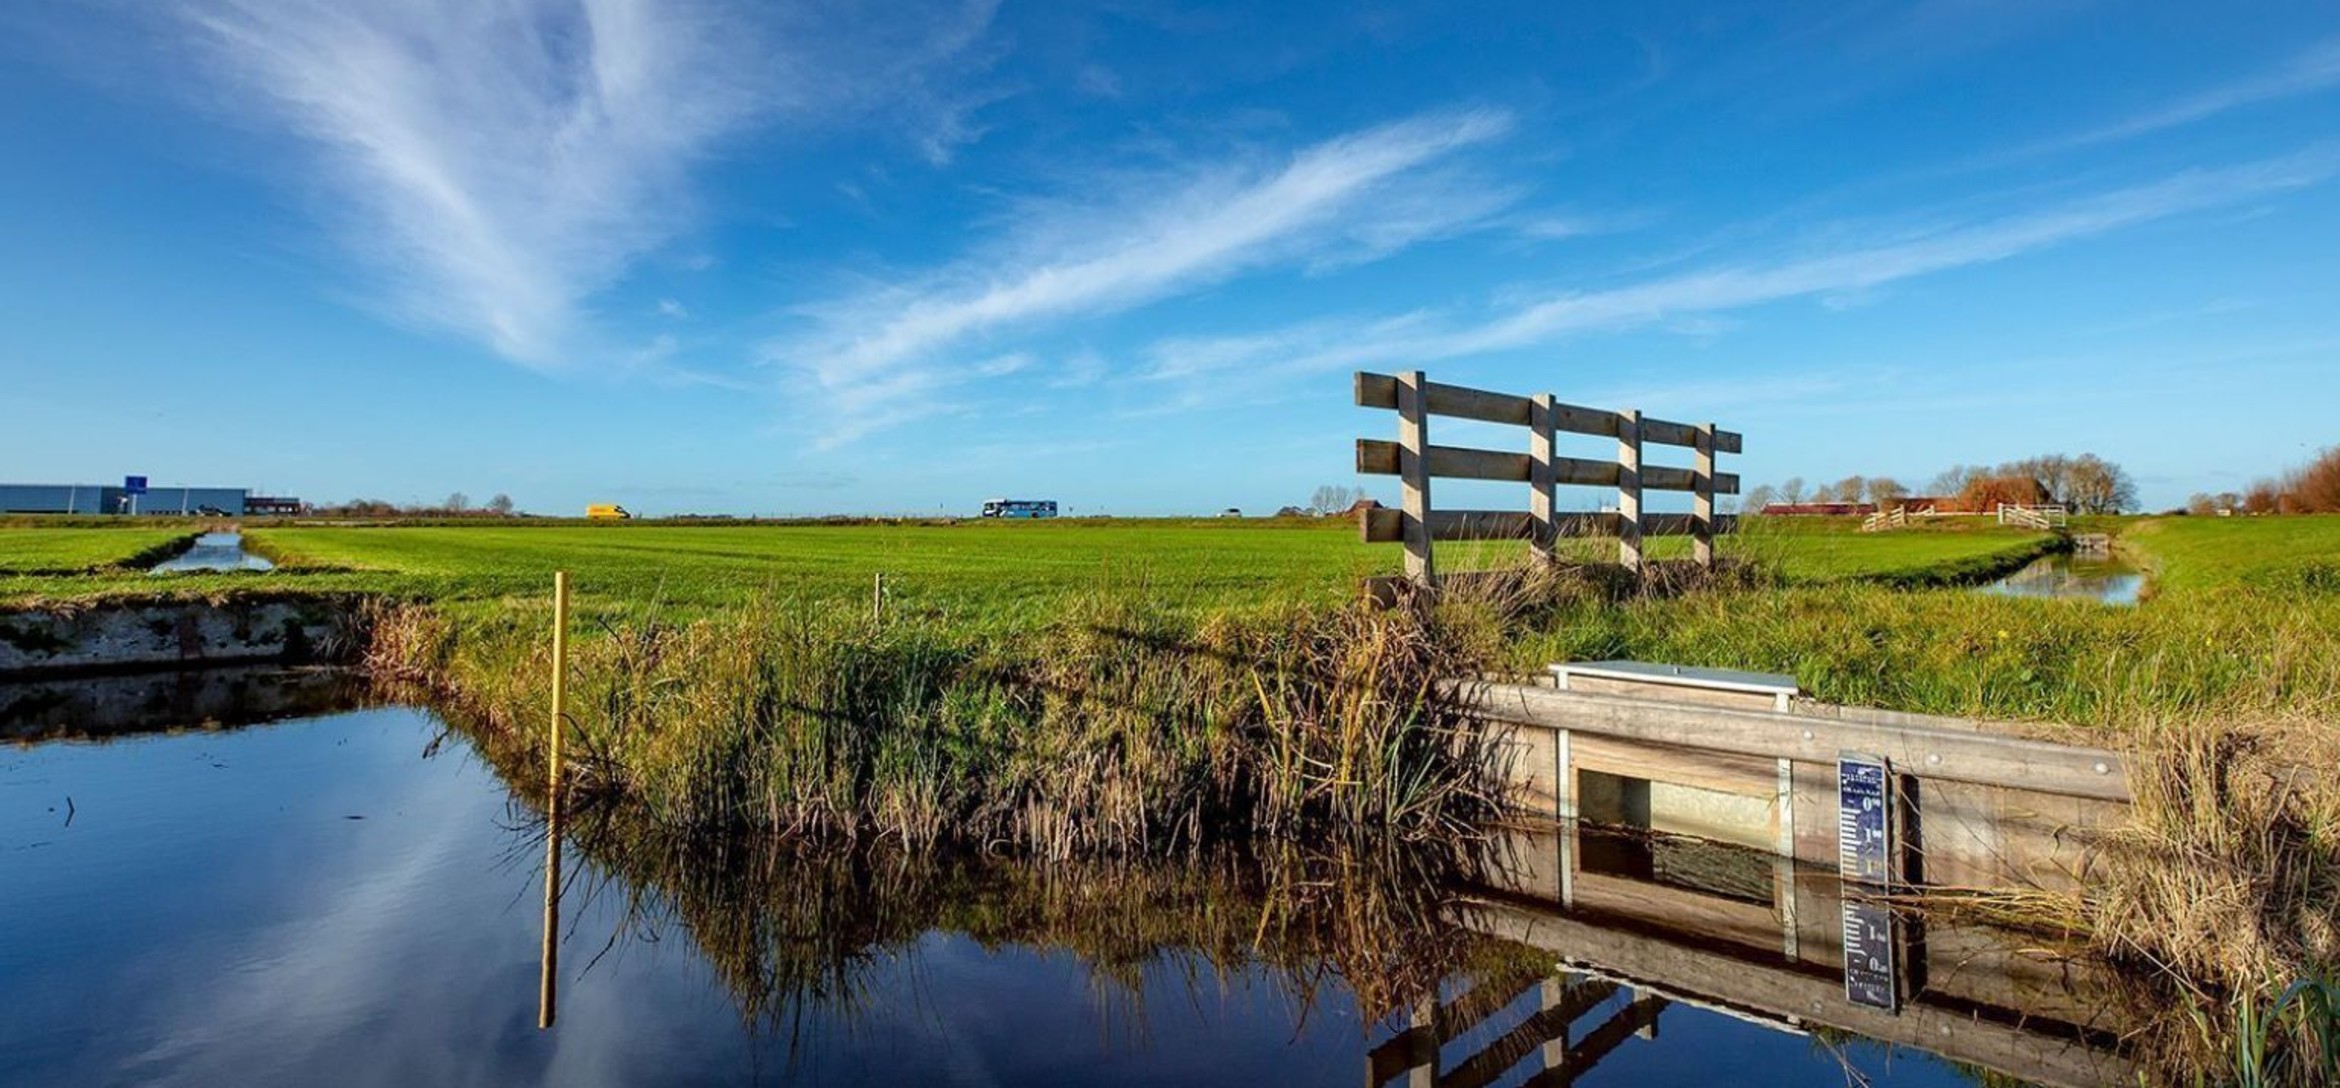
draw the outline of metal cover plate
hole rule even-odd
[[[1605,661],[1555,663],[1548,668],[1565,683],[1565,678],[1573,675],[1716,690],[1792,696],[1801,692],[1793,676],[1786,675],[1630,661],[1609,660]]]

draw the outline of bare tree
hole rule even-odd
[[[1310,500],[1309,509],[1316,514],[1333,514],[1347,509],[1363,494],[1355,489],[1334,484],[1325,484],[1316,488]]]
[[[1867,480],[1866,491],[1866,499],[1882,511],[1899,506],[1909,493],[1907,488],[1891,477],[1872,477]]]
[[[1805,502],[1806,490],[1805,481],[1799,476],[1790,478],[1777,486],[1778,501],[1791,504]]]
[[[1776,490],[1770,485],[1758,485],[1747,492],[1741,497],[1740,508],[1745,513],[1761,514],[1765,507],[1776,501]]]
[[[2088,452],[2067,460],[2059,455],[2052,459],[2064,488],[2060,491],[2041,480],[2051,497],[2087,513],[2110,514],[2137,507],[2138,499],[2135,483],[2122,467]]]
[[[1946,497],[1960,495],[1976,480],[1986,478],[1993,474],[1989,467],[1977,465],[1955,465],[1932,478],[1927,487],[1927,491],[1934,496]]]
[[[513,500],[506,494],[500,492],[492,496],[484,506],[484,510],[493,515],[501,517],[512,515],[514,508]]]
[[[470,498],[462,492],[456,492],[449,495],[442,505],[445,512],[452,514],[461,514],[467,512],[470,508]]]

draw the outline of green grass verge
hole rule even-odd
[[[136,524],[124,527],[0,527],[0,580],[43,575],[75,576],[102,571],[117,571],[159,558],[192,535],[188,529]]]

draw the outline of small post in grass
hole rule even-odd
[[[540,985],[539,1029],[549,1029],[554,1023],[561,872],[560,844],[562,759],[561,746],[565,715],[567,633],[569,605],[569,576],[564,570],[555,573],[550,728],[548,748],[547,839],[545,870],[545,896]]]
[[[882,571],[877,571],[873,576],[872,619],[873,628],[882,625],[882,617],[885,591],[884,586],[884,576]]]

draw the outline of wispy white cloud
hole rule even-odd
[[[966,139],[965,110],[931,70],[972,47],[990,21],[991,0],[903,17],[888,39],[724,0],[415,0],[403,3],[345,3],[338,0],[192,0],[181,9],[204,59],[264,127],[290,126],[322,152],[323,195],[344,241],[380,277],[380,304],[401,319],[473,338],[512,360],[550,368],[599,350],[589,332],[591,299],[692,222],[692,170],[750,123],[777,118],[813,125],[880,114],[921,146]]]
[[[2237,109],[2340,87],[2340,38],[2331,38],[2318,43],[2276,69],[2222,85],[2105,127],[2057,141],[2057,147],[2076,147],[2117,141],[2189,124]]]
[[[1265,266],[1295,264],[1318,270],[1371,259],[1453,232],[1500,210],[1514,198],[1509,192],[1440,168],[1464,149],[1496,139],[1510,127],[1507,114],[1484,110],[1421,116],[1320,142],[1279,161],[1190,165],[1125,184],[1108,197],[1029,205],[996,246],[908,282],[876,286],[804,311],[815,327],[808,335],[768,345],[769,358],[808,374],[845,403],[862,401],[871,385],[929,389],[951,384],[936,358],[972,339],[1049,322],[1121,311]]]
[[[1887,242],[1753,263],[1722,265],[1615,287],[1518,301],[1473,320],[1449,314],[1311,321],[1284,329],[1233,336],[1165,339],[1150,350],[1156,378],[1183,379],[1237,372],[1249,379],[1400,360],[1420,362],[1488,354],[1546,343],[1580,333],[1660,325],[1790,299],[1852,297],[1909,278],[1985,264],[2147,222],[2292,190],[2327,180],[2340,168],[2340,156],[2317,151],[2228,169],[2191,171],[2157,182],[2083,197],[2040,211],[1905,231]]]

